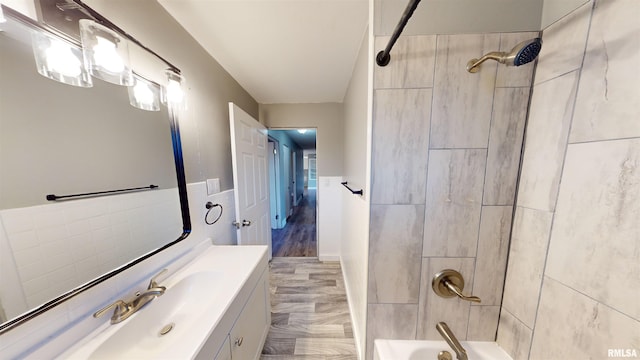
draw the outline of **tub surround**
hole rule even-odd
[[[607,358],[610,350],[640,349],[640,304],[637,300],[640,287],[639,239],[640,189],[640,118],[638,74],[631,70],[640,60],[640,26],[637,21],[640,5],[636,0],[591,1],[543,31],[543,46],[535,76],[510,253],[497,341],[515,359],[582,358]]]
[[[512,69],[485,62],[477,74],[466,72],[466,61],[493,50],[509,51],[517,42],[536,37],[538,33],[528,33],[404,36],[398,39],[391,63],[386,67],[375,66],[373,133],[372,137],[371,216],[369,231],[367,340],[366,359],[373,359],[373,339],[441,339],[434,326],[440,321],[446,321],[460,340],[494,340],[497,328],[522,139],[534,63]],[[461,272],[465,280],[465,293],[479,296],[483,303],[475,304],[457,299],[442,299],[431,290],[431,277],[447,267]],[[375,49],[384,48],[389,37],[375,37]]]

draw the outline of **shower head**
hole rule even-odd
[[[526,40],[514,46],[510,52],[491,52],[486,54],[479,59],[472,59],[467,64],[467,70],[472,73],[478,72],[480,64],[489,59],[497,61],[508,66],[518,66],[526,64],[534,60],[538,55],[541,49],[542,43],[542,38],[536,38],[534,39]]]

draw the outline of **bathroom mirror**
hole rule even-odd
[[[0,25],[0,160],[0,332],[6,331],[185,238],[190,230],[190,224],[177,118],[163,105],[159,111],[144,111],[130,105],[127,87],[115,85],[93,78],[93,87],[85,88],[66,85],[47,78],[38,73],[31,44],[33,31],[37,31],[33,21],[3,6],[7,22]],[[50,201],[45,197],[52,194],[60,196],[145,187],[156,187],[102,196],[86,196]]]

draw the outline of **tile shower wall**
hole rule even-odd
[[[439,339],[434,325],[440,321],[446,321],[459,338],[471,340],[494,340],[497,330],[516,182],[533,68],[533,63],[516,69],[496,66],[496,62],[486,62],[476,75],[466,72],[466,61],[490,51],[507,50],[520,41],[534,37],[537,33],[473,35],[403,36],[397,41],[389,66],[375,68],[374,110],[372,144],[372,175],[367,328],[367,360],[372,358],[373,338],[415,339]],[[465,291],[481,297],[481,304],[437,297],[431,289],[431,277],[447,267],[460,271],[466,280]],[[389,37],[378,37],[375,49],[384,48]]]
[[[640,62],[640,25],[637,21],[640,5],[637,0],[598,0],[589,2],[543,32],[544,45],[537,67],[526,134],[525,148],[497,341],[515,359],[598,359],[611,357],[610,350],[634,351],[640,357],[640,159],[640,77],[635,69]]]

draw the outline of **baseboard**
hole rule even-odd
[[[341,259],[340,256],[332,255],[327,255],[325,256],[320,256],[318,257],[319,261],[336,262],[340,262]]]
[[[359,331],[356,331],[356,323],[354,319],[354,314],[355,312],[352,306],[352,302],[350,299],[350,295],[349,286],[346,281],[345,270],[344,264],[341,257],[339,257],[340,264],[344,283],[345,287],[345,293],[346,293],[350,316],[352,327],[352,331],[354,339],[357,355],[357,360],[363,360],[364,356],[361,351],[360,342],[360,335]]]

